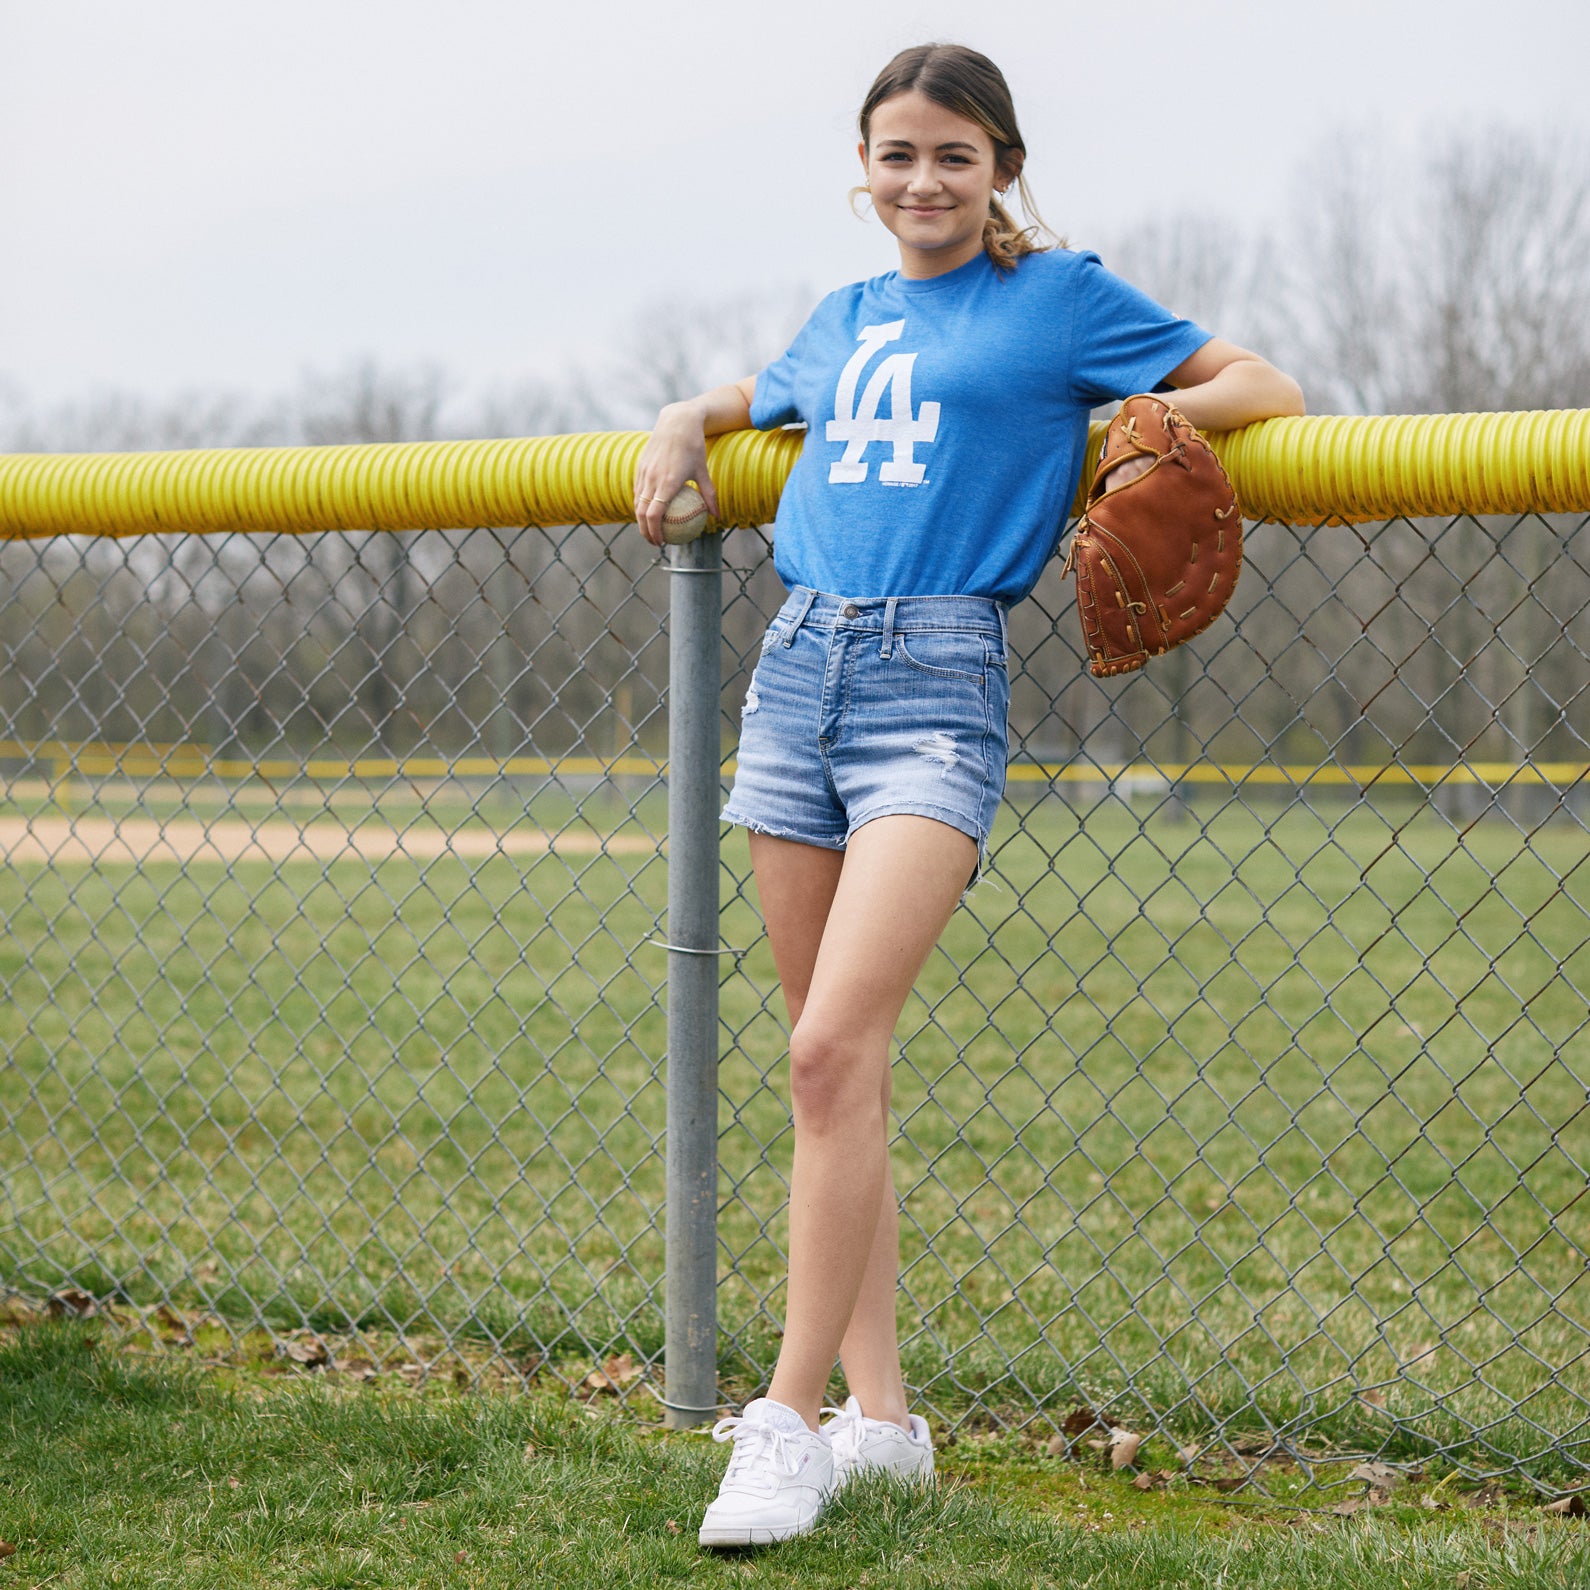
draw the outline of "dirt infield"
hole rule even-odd
[[[254,824],[238,819],[214,820],[40,816],[0,818],[0,858],[8,863],[113,865],[323,861],[354,858],[375,862],[394,857],[417,861],[451,857],[472,860],[557,854],[587,856],[599,853],[636,854],[654,851],[657,844],[640,836],[604,836],[586,831],[552,834],[544,830],[524,829],[501,833],[475,828],[452,831],[418,826],[401,830],[371,821],[353,828],[326,820],[303,825],[275,819]]]

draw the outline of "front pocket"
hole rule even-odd
[[[983,683],[989,659],[988,641],[980,633],[960,631],[918,631],[903,633],[897,631],[894,637],[894,648],[907,664],[919,672],[936,677]]]

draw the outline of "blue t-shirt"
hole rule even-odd
[[[1154,386],[1209,339],[1209,333],[1169,312],[1104,268],[1093,253],[1056,250],[1027,255],[1003,273],[983,254],[949,273],[923,281],[890,273],[837,290],[819,304],[786,353],[758,375],[751,422],[761,430],[801,421],[808,427],[803,451],[783,491],[775,524],[775,567],[785,583],[853,597],[972,593],[1014,603],[1027,595],[1053,552],[1078,484],[1092,407]]]

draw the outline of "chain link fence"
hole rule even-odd
[[[1590,1469],[1590,781],[1590,519],[1526,515],[1308,528],[1256,523],[1230,619],[1137,676],[1091,681],[1056,565],[1012,618],[1013,767],[988,874],[955,917],[900,1024],[894,1167],[904,1206],[902,1336],[907,1379],[939,1426],[1117,1423],[1254,1468],[1350,1450],[1559,1481]],[[0,545],[0,835],[5,936],[0,958],[0,1285],[24,1296],[89,1296],[143,1319],[199,1308],[224,1331],[422,1365],[467,1360],[664,1395],[668,575],[630,527],[61,539]],[[740,832],[722,845],[718,1323],[724,1394],[749,1395],[778,1351],[791,1129],[782,1074],[787,1031]],[[781,599],[764,534],[735,531],[724,544],[722,748],[729,759],[761,627]]]

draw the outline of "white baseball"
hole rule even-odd
[[[709,527],[710,519],[701,493],[693,486],[686,484],[668,503],[663,516],[662,534],[665,544],[676,545],[690,542],[701,536]]]

